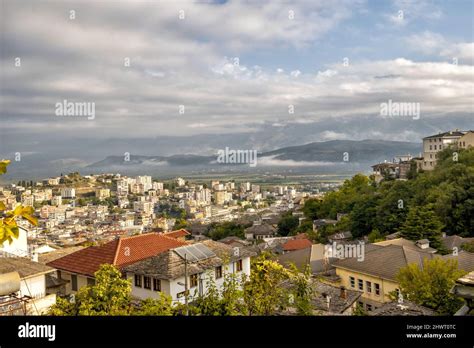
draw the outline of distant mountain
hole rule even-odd
[[[283,161],[288,160],[299,162],[339,162],[343,161],[344,153],[348,152],[348,162],[374,162],[386,160],[391,160],[394,156],[406,154],[418,155],[422,148],[420,143],[377,140],[363,140],[359,141],[347,140],[331,140],[333,141],[315,142],[304,145],[287,147],[272,151],[266,152],[260,157],[266,157],[270,156],[275,160],[279,160]]]
[[[408,154],[417,155],[421,149],[421,143],[374,140],[353,141],[349,140],[334,140],[323,142],[315,142],[304,145],[287,147],[268,152],[258,153],[258,165],[274,167],[283,166],[313,166],[336,165],[344,163],[345,152],[349,163],[374,163],[385,160],[390,160],[397,155]],[[88,169],[100,170],[125,168],[129,169],[138,167],[191,166],[198,168],[202,168],[207,166],[216,167],[223,165],[216,163],[216,156],[185,155],[161,156],[151,156],[131,155],[128,160],[123,156],[109,156],[103,160],[87,166]]]

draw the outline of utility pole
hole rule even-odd
[[[189,316],[188,299],[188,281],[187,262],[187,255],[185,252],[184,258],[184,262],[185,262],[184,266],[185,270],[185,302],[186,312],[186,316]]]

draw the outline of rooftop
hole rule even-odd
[[[102,264],[111,264],[120,268],[146,258],[157,255],[170,249],[188,244],[186,243],[159,233],[147,233],[129,237],[123,237],[109,242],[100,246],[92,246],[67,255],[58,259],[49,262],[48,265],[57,269],[88,276],[94,276],[94,273],[99,269]]]
[[[21,279],[26,278],[38,275],[45,274],[49,273],[54,271],[54,268],[49,267],[40,263],[32,261],[28,258],[12,257],[8,257],[4,258],[1,258],[0,267],[0,274],[12,272],[18,272]]]
[[[185,274],[185,261],[176,250],[169,250],[156,256],[150,257],[125,267],[123,271],[155,277],[161,279],[175,279]],[[215,267],[223,265],[226,261],[232,262],[246,257],[255,256],[255,253],[250,251],[245,248],[239,248],[239,254],[235,253],[233,248],[225,244],[209,240],[194,244],[195,245],[202,245],[210,249],[215,254],[205,258],[192,262],[188,260],[188,274],[198,274]]]
[[[435,311],[425,307],[421,306],[409,301],[403,301],[402,303],[394,302],[389,302],[376,309],[370,313],[370,315],[383,316],[432,316],[436,315]]]
[[[458,137],[463,136],[466,132],[461,131],[457,130],[452,130],[454,131],[449,131],[433,135],[422,138],[425,139],[436,138],[445,137]]]

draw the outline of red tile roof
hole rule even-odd
[[[164,233],[164,235],[165,235],[172,238],[177,238],[184,237],[191,234],[191,233],[184,229],[180,229],[180,230],[173,231]]]
[[[283,246],[283,250],[285,251],[289,251],[305,249],[311,247],[312,243],[310,240],[306,239],[294,239],[286,242]]]
[[[100,246],[94,246],[83,249],[60,258],[48,263],[47,265],[57,269],[89,276],[93,276],[102,264],[112,264],[120,268],[149,257],[157,255],[170,249],[185,245],[188,243],[157,233],[148,233],[130,237],[122,237]]]

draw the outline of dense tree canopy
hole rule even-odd
[[[449,292],[454,285],[455,281],[467,272],[458,269],[458,265],[456,260],[444,260],[440,258],[436,258],[431,260],[426,259],[423,263],[422,269],[417,264],[413,263],[404,268],[400,269],[397,278],[403,298],[405,298],[416,303],[427,307],[433,309],[442,315],[454,314],[463,304],[463,300]]]
[[[413,239],[428,238],[434,247],[439,247],[438,238],[441,230],[450,234],[458,234],[462,236],[474,236],[474,149],[461,149],[449,148],[438,153],[438,162],[436,168],[431,171],[411,172],[409,180],[387,180],[377,183],[370,177],[358,174],[345,182],[339,190],[327,193],[323,199],[311,199],[305,202],[303,212],[308,219],[335,219],[338,213],[348,213],[348,220],[342,220],[335,226],[328,226],[322,229],[321,234],[324,243],[324,236],[336,231],[347,229],[356,237],[368,235],[374,231],[372,237],[376,239],[395,232],[401,232],[406,238]]]

